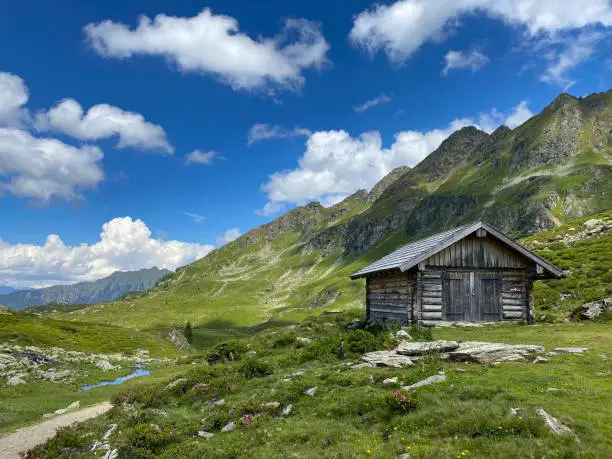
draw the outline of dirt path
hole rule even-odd
[[[4,436],[0,436],[0,458],[5,459],[19,458],[19,452],[25,451],[38,445],[53,437],[59,428],[64,427],[96,417],[111,409],[112,405],[108,402],[104,402],[79,410],[60,415],[36,425],[20,428],[16,432]]]

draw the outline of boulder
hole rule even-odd
[[[398,380],[397,376],[392,378],[387,378],[383,380],[383,384],[396,384]]]
[[[379,367],[384,367],[401,368],[413,365],[413,361],[410,357],[398,354],[394,349],[389,351],[378,351],[367,353],[361,358],[365,361],[363,362]]]
[[[198,437],[209,439],[211,438],[215,435],[211,433],[206,431],[198,431]]]
[[[53,369],[48,370],[48,371],[40,373],[40,377],[48,381],[55,382],[72,377],[75,373],[75,371],[70,369],[60,371],[56,371]]]
[[[293,408],[292,404],[287,404],[282,410],[282,415],[285,416],[289,415],[291,412]]]
[[[112,364],[107,361],[109,360],[99,360],[96,364],[96,366],[100,369],[105,372],[107,371],[114,370],[115,368]]]
[[[223,432],[227,432],[231,431],[235,429],[237,425],[236,422],[232,421],[227,424],[220,430]]]
[[[164,389],[164,390],[168,390],[173,388],[177,386],[179,384],[188,380],[185,378],[178,378],[178,379],[169,383]]]
[[[561,436],[570,435],[574,437],[578,442],[579,440],[576,434],[568,427],[563,424],[557,419],[548,413],[543,409],[537,409],[536,414],[541,417],[544,421],[546,425],[551,431],[554,435]]]
[[[412,339],[412,338],[405,330],[401,329],[400,330],[396,332],[395,336],[398,338],[408,339]]]
[[[523,360],[536,354],[544,352],[544,347],[536,345],[513,345],[501,343],[494,343],[474,341],[460,343],[458,348],[448,353],[448,359],[455,361],[464,361],[488,364],[498,362]]]
[[[604,312],[608,312],[612,311],[612,298],[603,299],[583,304],[579,311],[580,318],[588,320],[592,320],[597,318]]]
[[[396,349],[397,354],[411,356],[423,355],[432,352],[442,352],[451,351],[457,349],[460,345],[455,341],[447,341],[439,340],[441,341],[419,342],[415,342],[401,341]]]
[[[310,388],[309,388],[304,391],[305,394],[312,397],[316,392],[318,388],[315,386]]]
[[[296,342],[300,343],[301,344],[308,344],[312,342],[312,340],[308,338],[304,337],[296,337]]]
[[[420,387],[435,384],[433,383],[438,383],[446,381],[447,378],[446,375],[434,375],[430,377],[429,377],[424,380],[418,382],[408,386],[403,386],[402,389],[407,390],[413,390]]]
[[[13,356],[9,354],[0,353],[0,365],[7,365],[16,363],[16,358]]]
[[[17,375],[16,376],[12,376],[7,378],[6,383],[9,386],[16,386],[22,384],[26,384],[26,382],[21,376]]]

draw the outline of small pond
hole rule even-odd
[[[151,373],[150,370],[141,369],[139,368],[132,373],[126,376],[120,377],[112,381],[103,381],[99,383],[91,385],[82,386],[80,390],[83,391],[89,390],[98,387],[109,385],[117,385],[121,384],[130,379],[137,377],[149,375]]]

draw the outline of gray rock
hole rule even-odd
[[[568,427],[563,424],[557,419],[548,413],[543,409],[537,409],[536,414],[541,417],[544,421],[546,425],[551,431],[554,435],[561,436],[570,435],[574,437],[578,442],[579,440],[576,434]]]
[[[310,388],[309,388],[304,391],[305,394],[310,396],[314,396],[318,388],[315,386]]]
[[[198,436],[202,438],[209,439],[213,437],[215,435],[211,433],[206,431],[198,431]]]
[[[394,350],[389,351],[376,351],[365,354],[362,358],[365,362],[378,367],[386,367],[401,368],[413,365],[412,359],[407,356],[400,355]]]
[[[446,381],[447,378],[446,375],[434,375],[430,377],[429,377],[424,380],[418,382],[411,385],[402,387],[402,389],[407,390],[413,390],[417,388],[429,385]]]
[[[432,352],[440,352],[451,351],[459,348],[459,344],[455,341],[449,341],[439,340],[441,341],[421,342],[415,342],[401,341],[396,349],[397,354],[409,356],[422,355]]]
[[[411,458],[411,454],[409,453],[404,453],[400,455],[396,458],[399,459],[409,459]]]
[[[584,319],[591,320],[595,319],[600,316],[603,311],[603,301],[594,301],[596,302],[591,302],[583,304],[580,313],[580,317]]]
[[[523,360],[535,354],[544,352],[544,347],[536,345],[512,345],[508,344],[473,341],[460,343],[457,349],[448,353],[448,359],[455,361],[469,361],[488,364],[498,362]]]
[[[538,356],[533,360],[533,362],[534,364],[542,362],[548,362],[548,359],[544,357]]]
[[[518,410],[519,412],[520,408],[510,408],[510,415],[515,416],[519,415],[518,414]]]
[[[308,338],[304,337],[297,337],[296,340],[296,342],[303,344],[307,344],[312,342],[312,340]]]
[[[412,339],[412,338],[405,330],[401,329],[395,334],[396,337],[401,338],[408,339]]]
[[[187,381],[187,379],[185,378],[180,378],[176,380],[169,383],[164,389],[164,390],[168,390],[173,388],[175,387],[182,382]]]
[[[285,406],[282,411],[282,415],[285,416],[289,415],[292,411],[293,407],[292,404],[289,404]]]
[[[70,369],[60,371],[56,371],[52,369],[45,372],[40,373],[40,377],[43,379],[54,382],[70,378],[75,374],[75,370],[68,370]]]
[[[231,431],[235,429],[237,425],[234,421],[232,421],[227,424],[220,430],[223,432],[227,432]]]
[[[107,371],[114,370],[115,368],[112,364],[107,361],[109,360],[99,360],[96,364],[96,366],[100,369],[105,372]]]
[[[116,459],[118,456],[118,451],[117,449],[114,449],[110,450],[104,455],[102,459]]]
[[[387,378],[383,380],[383,384],[396,384],[398,380],[397,376],[392,378]]]
[[[553,349],[553,351],[558,353],[575,354],[580,354],[585,352],[589,350],[589,348],[570,347],[568,348],[557,348]]]
[[[550,387],[546,389],[545,392],[549,393],[550,392],[560,392],[561,390],[557,388]]]
[[[9,386],[16,386],[22,384],[26,384],[26,381],[19,376],[12,376],[7,378],[6,383]]]

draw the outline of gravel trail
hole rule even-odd
[[[104,402],[76,411],[72,411],[66,414],[60,415],[35,425],[24,427],[19,429],[15,432],[0,437],[0,458],[5,459],[13,459],[19,458],[19,452],[28,450],[44,442],[53,437],[58,429],[96,417],[110,410],[113,406],[108,402]]]

